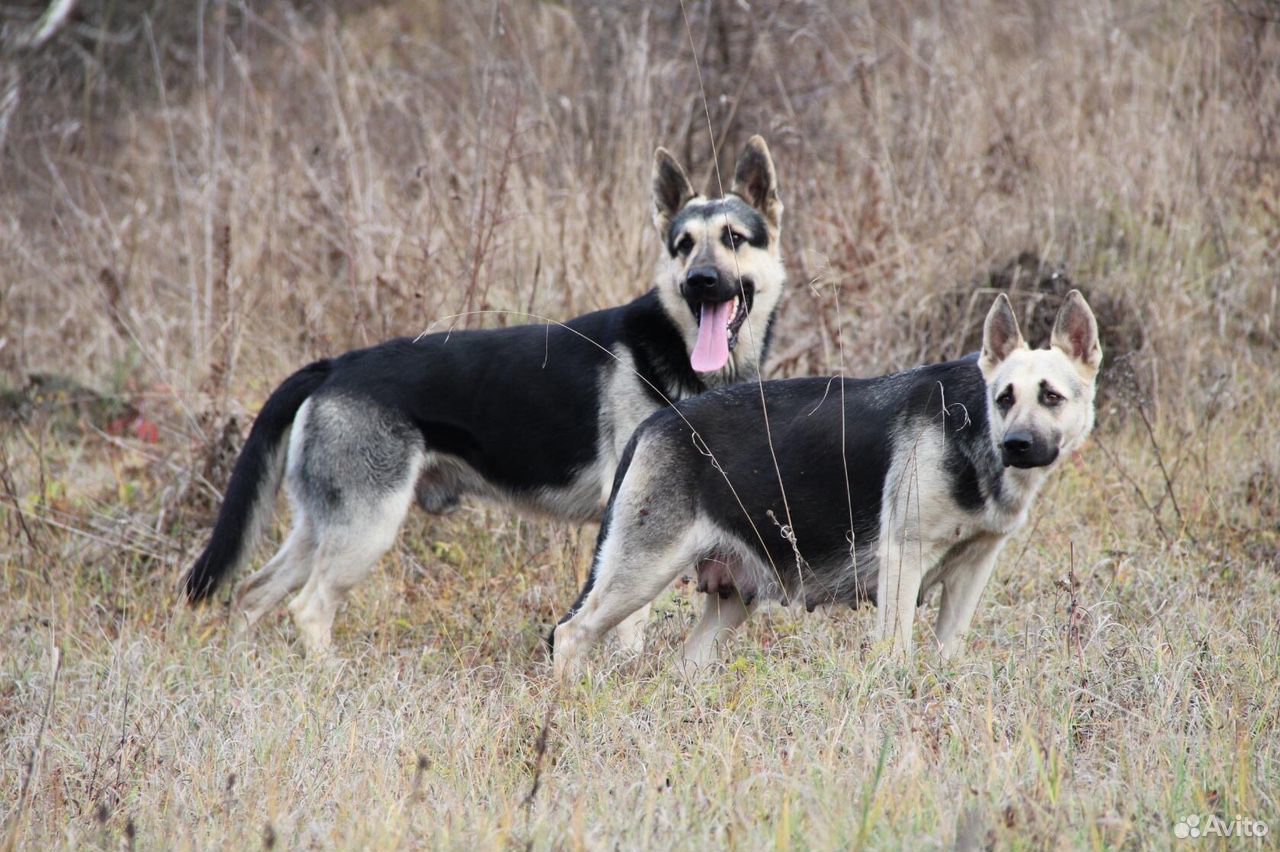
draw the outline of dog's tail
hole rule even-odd
[[[289,377],[272,393],[254,421],[248,438],[235,464],[209,543],[183,579],[187,600],[194,605],[211,595],[224,577],[236,571],[251,553],[251,546],[270,517],[275,495],[280,486],[285,464],[285,444],[289,430],[299,409],[309,396],[325,381],[331,370],[331,362],[323,359],[303,368]]]

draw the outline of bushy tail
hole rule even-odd
[[[269,517],[282,477],[285,461],[284,442],[298,410],[309,396],[324,382],[332,368],[328,360],[313,363],[290,376],[270,396],[255,420],[246,443],[235,464],[209,543],[185,577],[185,593],[189,602],[195,604],[210,596],[224,577],[235,572],[250,554],[252,545]]]

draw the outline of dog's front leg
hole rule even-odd
[[[923,574],[923,562],[922,545],[909,539],[900,527],[882,531],[879,553],[879,567],[877,587],[877,641],[892,641],[891,652],[898,657],[910,657],[912,650],[912,630]]]
[[[975,539],[947,560],[952,564],[944,566],[942,595],[936,629],[936,636],[942,658],[951,658],[960,648],[981,596],[990,578],[999,552],[1005,540],[1004,536],[988,535]]]

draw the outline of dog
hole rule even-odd
[[[392,545],[413,501],[432,514],[452,511],[464,495],[497,500],[521,510],[576,522],[598,521],[608,497],[618,459],[634,427],[662,406],[721,385],[756,377],[769,347],[774,316],[786,283],[780,248],[781,204],[772,156],[762,137],[751,138],[737,160],[732,191],[715,199],[698,194],[678,161],[659,147],[653,169],[654,223],[664,246],[653,289],[629,304],[555,323],[448,332],[398,339],[311,364],[290,376],[273,392],[258,415],[236,463],[208,545],[185,576],[185,595],[193,603],[210,597],[222,579],[242,566],[273,510],[282,480],[294,511],[291,532],[274,557],[235,590],[233,608],[246,630],[291,593],[298,592],[289,605],[308,653],[328,652],[336,606]]]
[[[1048,349],[1028,349],[1006,296],[1000,293],[986,318],[981,353],[876,379],[804,378],[720,388],[652,415],[633,435],[623,453],[585,589],[550,637],[556,673],[563,676],[599,636],[657,595],[683,571],[697,576],[697,589],[707,593],[701,618],[686,641],[683,658],[695,667],[715,661],[721,641],[765,599],[802,599],[808,609],[827,604],[877,604],[877,634],[900,656],[910,656],[914,613],[929,588],[943,585],[935,636],[944,657],[957,652],[1004,541],[1024,524],[1035,496],[1055,466],[1081,446],[1093,427],[1095,382],[1102,356],[1095,317],[1078,291],[1071,291],[1058,312]]]

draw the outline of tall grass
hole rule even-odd
[[[1280,266],[1280,10],[1268,2],[687,3],[674,5],[509,2],[207,3],[185,16],[125,0],[84,1],[75,20],[36,54],[4,48],[1,82],[21,81],[0,154],[0,384],[19,389],[31,373],[58,374],[122,398],[159,431],[153,442],[88,417],[74,428],[27,392],[23,419],[5,418],[0,479],[1,813],[7,846],[32,847],[404,846],[463,847],[1165,847],[1182,815],[1266,818],[1279,833],[1280,485],[1277,271]],[[892,666],[865,651],[869,614],[773,612],[744,632],[719,677],[689,682],[669,669],[672,648],[692,618],[688,591],[663,599],[645,659],[601,657],[596,681],[560,694],[551,691],[537,638],[575,594],[592,534],[475,505],[450,520],[412,518],[382,583],[369,583],[338,622],[343,667],[317,668],[296,655],[288,622],[269,624],[252,646],[232,644],[216,609],[189,614],[175,603],[173,579],[195,550],[243,427],[276,382],[306,360],[405,333],[570,316],[623,301],[646,289],[659,248],[650,222],[649,171],[654,146],[670,147],[711,190],[740,142],[764,133],[778,163],[791,287],[778,324],[771,374],[880,373],[963,352],[995,283],[1015,282],[1015,304],[1033,311],[1047,270],[1061,271],[1104,307],[1104,351],[1119,355],[1095,443],[1048,488],[1030,528],[1006,549],[961,663]],[[1232,838],[1231,849],[1275,845]]]

